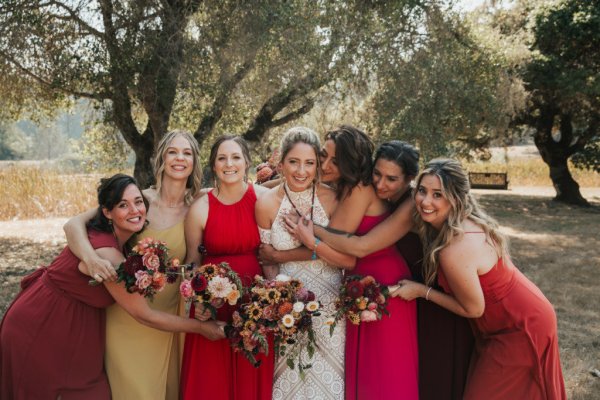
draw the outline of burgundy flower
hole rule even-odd
[[[355,299],[358,298],[362,296],[364,292],[364,288],[362,284],[358,281],[349,281],[351,282],[347,282],[346,286],[347,288],[347,292],[350,297]]]
[[[192,288],[197,292],[200,292],[206,289],[207,285],[207,281],[205,277],[201,274],[197,274],[192,278],[191,283]]]
[[[309,290],[306,296],[306,300],[307,302],[314,301],[316,298],[315,293]]]
[[[125,273],[130,276],[135,276],[136,272],[144,269],[143,259],[141,255],[132,255],[128,256],[123,264]]]

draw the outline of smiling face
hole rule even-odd
[[[133,184],[129,184],[124,190],[120,201],[110,210],[103,208],[102,210],[105,216],[112,221],[114,232],[120,240],[124,242],[133,234],[143,229],[146,218],[146,207],[143,199],[142,194],[137,186]]]
[[[380,158],[376,162],[373,171],[373,186],[375,187],[377,195],[381,200],[397,201],[409,188],[412,177],[406,176],[403,170],[396,162]]]
[[[336,150],[336,145],[334,141],[328,138],[325,142],[321,150],[320,156],[321,166],[321,180],[328,184],[335,184],[340,178],[340,173],[338,168],[335,154]]]
[[[229,184],[237,183],[243,181],[248,167],[242,149],[239,144],[232,140],[226,140],[219,145],[216,155],[213,167],[213,170],[219,182]]]
[[[290,189],[295,192],[299,192],[307,189],[311,186],[315,179],[317,174],[317,155],[313,147],[307,143],[297,142],[287,153],[279,166],[287,184]]]
[[[169,144],[163,154],[164,166],[164,170],[163,174],[173,179],[187,179],[192,173],[194,165],[194,154],[191,146],[187,139],[182,136],[176,136]]]
[[[417,187],[417,191],[415,195],[415,202],[416,208],[420,215],[423,221],[428,223],[437,230],[440,230],[444,223],[448,218],[452,206],[448,199],[443,195],[441,182],[439,177],[435,175],[423,175]]]

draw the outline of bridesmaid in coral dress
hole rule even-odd
[[[413,281],[403,280],[394,294],[409,300],[422,297],[469,319],[476,337],[476,349],[470,368],[464,395],[465,399],[566,399],[559,354],[556,316],[553,307],[537,287],[514,266],[508,255],[506,240],[498,230],[496,222],[486,215],[469,192],[468,177],[458,161],[449,159],[438,159],[430,161],[417,179],[417,190],[414,198],[418,214],[416,220],[425,249],[424,268],[425,281],[429,286],[438,275],[443,292]]]
[[[257,195],[255,191],[266,190],[246,183],[246,176],[250,163],[248,147],[239,136],[221,136],[212,147],[209,161],[216,178],[216,188],[193,204],[185,222],[186,239],[188,251],[186,262],[211,263],[227,262],[239,274],[244,286],[251,284],[254,276],[263,274],[256,255],[260,240],[254,212]],[[258,356],[261,366],[256,368],[241,354],[233,351],[228,340],[210,341],[200,335],[186,334],[181,377],[182,399],[233,400],[237,399],[266,400],[271,398],[274,368],[274,353]],[[217,320],[228,321],[235,308],[226,305],[218,310]],[[192,306],[191,315],[203,313]],[[199,251],[199,243],[203,246],[204,254]]]

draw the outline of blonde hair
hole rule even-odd
[[[191,133],[181,130],[174,130],[165,134],[158,144],[153,160],[153,169],[156,182],[153,188],[159,193],[162,186],[162,179],[165,167],[164,160],[170,144],[178,135],[187,140],[191,148],[193,157],[193,165],[192,172],[188,178],[186,184],[187,189],[184,199],[186,205],[190,205],[199,194],[202,187],[202,173],[199,162],[199,155],[200,153],[198,143]]]
[[[413,196],[417,195],[420,184],[424,176],[437,176],[440,180],[442,196],[450,203],[450,210],[447,219],[440,230],[436,230],[429,224],[423,221],[416,210],[414,214],[415,223],[423,245],[424,257],[422,265],[425,285],[434,285],[439,267],[439,253],[451,243],[454,238],[463,235],[462,224],[467,218],[482,228],[488,241],[494,246],[499,258],[503,258],[508,255],[508,243],[504,235],[499,232],[499,227],[496,221],[485,213],[471,193],[468,177],[458,160],[439,158],[430,161],[416,179],[416,189]]]
[[[286,131],[281,141],[280,150],[280,163],[284,162],[285,158],[295,145],[299,143],[304,143],[312,147],[315,152],[317,166],[316,173],[315,182],[319,182],[321,163],[320,159],[321,145],[318,134],[309,128],[299,126],[297,127],[293,127]]]

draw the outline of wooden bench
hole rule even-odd
[[[500,189],[504,190],[508,189],[508,184],[509,182],[507,174],[508,173],[487,172],[469,172],[469,179],[471,188],[480,189]]]

